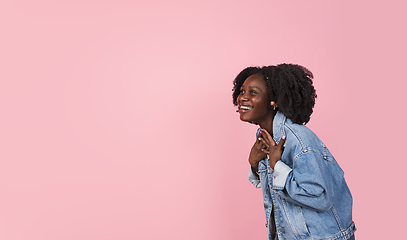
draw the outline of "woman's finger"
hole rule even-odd
[[[261,138],[261,142],[265,147],[269,147],[270,144],[263,138]]]
[[[262,145],[262,139],[260,135],[259,135],[255,143],[257,145]]]
[[[256,140],[256,141],[253,147],[254,147],[259,150],[263,148],[265,148],[265,144],[261,141],[263,141],[261,137],[258,137]]]
[[[263,133],[261,132],[263,131],[260,131],[259,136],[262,140],[262,141],[266,146],[270,146],[270,142],[267,136]]]
[[[277,146],[281,149],[286,141],[286,136],[283,135],[280,140],[279,144]]]
[[[271,146],[276,146],[276,145],[272,137],[267,131],[268,130],[262,129],[263,136],[265,136],[269,141]]]

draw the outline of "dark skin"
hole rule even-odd
[[[285,136],[283,136],[278,145],[275,142],[272,137],[273,133],[273,120],[276,112],[273,108],[277,103],[273,101],[270,101],[269,92],[266,82],[261,75],[255,74],[248,77],[243,84],[240,90],[240,94],[237,99],[239,108],[240,118],[242,121],[251,122],[256,122],[261,128],[261,129],[255,142],[251,149],[249,156],[249,163],[257,172],[258,168],[259,162],[269,154],[269,165],[273,170],[277,161],[281,160],[282,148],[285,142]]]

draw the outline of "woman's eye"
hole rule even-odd
[[[240,90],[240,95],[242,95],[246,92],[244,90]]]
[[[253,90],[249,92],[252,94],[257,94],[257,92]]]

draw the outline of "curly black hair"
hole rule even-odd
[[[246,68],[239,73],[233,82],[233,103],[236,107],[238,104],[237,99],[240,93],[240,89],[245,80],[250,76],[254,74],[260,74],[266,82],[269,90],[270,102],[274,101],[282,113],[294,123],[301,124],[305,124],[309,122],[315,104],[316,92],[313,83],[313,74],[306,68],[302,66],[294,64],[280,64],[275,66],[253,67]]]

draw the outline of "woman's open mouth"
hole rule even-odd
[[[252,110],[253,107],[245,105],[241,105],[240,107],[239,105],[239,112],[242,113],[247,112],[251,110]]]

